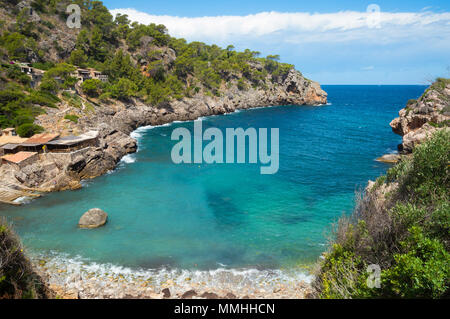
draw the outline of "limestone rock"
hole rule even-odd
[[[403,141],[398,147],[399,151],[404,154],[411,153],[414,147],[429,137],[433,133],[438,130],[444,129],[448,129],[450,121],[450,83],[444,81],[436,82],[431,85],[418,100],[410,100],[407,104],[407,106],[399,111],[399,117],[391,121],[390,125],[394,133],[403,136]]]
[[[216,293],[210,292],[206,292],[201,295],[202,298],[211,299],[219,299],[219,297]]]
[[[162,293],[164,298],[170,298],[171,296],[171,294],[169,288],[165,288],[161,291]]]
[[[223,297],[226,299],[237,299],[237,296],[230,292],[228,293]]]
[[[197,296],[197,292],[194,290],[190,290],[186,292],[181,296],[181,299],[193,299],[191,298]]]
[[[86,212],[80,219],[78,224],[80,228],[97,228],[103,226],[107,221],[108,216],[107,213],[98,208],[93,208]]]

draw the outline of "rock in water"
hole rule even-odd
[[[86,212],[80,219],[78,225],[81,228],[97,228],[103,226],[106,222],[108,217],[107,213],[102,210],[98,208],[93,208]]]
[[[377,161],[387,163],[397,163],[400,159],[401,158],[400,155],[396,154],[387,154],[380,157],[375,160]]]

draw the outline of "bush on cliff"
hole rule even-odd
[[[25,123],[17,127],[17,134],[21,137],[30,137],[36,134],[42,133],[44,130],[44,128],[38,125],[31,123]]]
[[[54,100],[48,95],[29,89],[26,95],[26,88],[17,83],[10,82],[3,86],[0,84],[0,128],[13,127],[18,127],[24,124],[33,123],[35,117],[44,111],[38,105],[43,105],[54,106]]]
[[[41,278],[35,273],[30,262],[23,253],[23,248],[17,236],[11,229],[4,219],[0,219],[0,298],[44,298],[48,297],[48,292],[46,287],[43,283]]]
[[[450,132],[443,130],[437,132],[427,141],[416,147],[411,158],[405,159],[388,171],[387,178],[383,178],[361,197],[352,215],[342,217],[338,223],[333,244],[322,260],[314,284],[317,296],[324,298],[450,298],[450,255],[449,251],[450,241],[450,200],[448,191],[450,187]],[[380,268],[380,288],[368,287],[367,280],[372,273],[368,270],[368,266],[376,263]]]
[[[103,87],[103,82],[97,79],[89,79],[85,81],[84,81],[81,86],[84,93],[91,97],[95,97],[100,95]]]

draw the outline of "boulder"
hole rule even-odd
[[[164,298],[170,298],[171,294],[169,288],[165,288],[161,291],[162,293]]]
[[[102,210],[98,208],[93,208],[86,212],[80,219],[78,224],[80,228],[97,228],[103,226],[107,221],[107,217],[108,217],[107,213]]]
[[[220,299],[218,295],[216,293],[210,292],[204,292],[201,296],[202,298],[211,299]]]
[[[190,290],[186,292],[181,296],[181,299],[193,299],[191,298],[197,296],[197,292],[194,290]]]
[[[228,292],[224,297],[224,299],[237,299],[237,296],[230,292]]]

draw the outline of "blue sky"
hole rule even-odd
[[[120,12],[128,14],[131,19],[143,23],[155,22],[165,24],[173,36],[224,46],[233,43],[238,50],[248,48],[259,51],[264,55],[271,54],[280,54],[282,61],[294,64],[304,75],[323,84],[424,84],[438,76],[450,77],[450,1],[367,1],[269,1],[265,0],[253,1],[236,0],[220,1],[125,1],[107,0],[103,2],[114,14]]]

